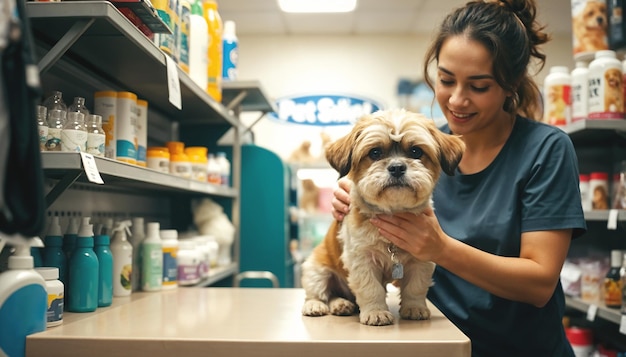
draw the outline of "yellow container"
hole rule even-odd
[[[169,150],[170,154],[179,153],[184,153],[184,150],[185,146],[183,142],[175,141],[170,141],[166,143],[166,145]]]
[[[191,163],[187,155],[183,152],[176,152],[174,153],[170,153],[170,173],[176,176],[187,178],[191,178]]]
[[[186,147],[185,150],[191,164],[191,178],[198,181],[203,182],[207,182],[207,155],[208,149],[205,147]]]
[[[218,12],[218,5],[216,0],[203,0],[203,13],[208,25],[209,38],[208,55],[208,80],[207,91],[210,96],[218,102],[222,101],[222,89],[221,85],[222,77],[222,69],[223,59],[222,55],[223,49],[222,39],[223,29],[223,24],[220,16]]]
[[[170,153],[167,147],[149,147],[147,150],[147,167],[162,172],[169,173],[170,165]]]
[[[102,118],[102,127],[105,133],[105,157],[115,159],[116,157],[116,149],[117,145],[116,138],[116,127],[117,105],[117,92],[113,91],[98,91],[94,93],[94,114],[100,115]]]

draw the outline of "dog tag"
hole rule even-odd
[[[403,277],[403,265],[400,263],[394,263],[392,269],[392,279],[402,279]]]

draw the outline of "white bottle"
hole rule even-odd
[[[224,28],[222,40],[223,50],[223,55],[222,78],[226,81],[233,81],[237,79],[238,49],[238,39],[236,35],[236,28],[235,21],[224,21]]]
[[[64,284],[59,279],[59,269],[55,267],[39,267],[34,270],[44,278],[46,286],[46,291],[48,295],[47,326],[50,327],[61,325],[63,321],[64,297]]]
[[[145,291],[158,291],[162,290],[163,274],[163,247],[159,230],[161,225],[157,222],[149,222],[147,225],[147,234],[141,246],[141,288]]]
[[[67,120],[61,132],[61,151],[78,152],[86,152],[88,135],[87,130],[84,124],[84,115],[80,112],[67,112]]]
[[[575,69],[571,73],[571,77],[572,85],[571,89],[572,105],[572,122],[577,122],[575,121],[586,119],[588,115],[588,102],[589,90],[588,73],[589,71],[587,63],[582,61],[577,61]]]
[[[37,105],[37,114],[38,134],[40,147],[40,151],[46,151],[46,144],[48,139],[48,135],[49,127],[47,121],[47,108],[41,105]]]
[[[571,78],[567,66],[552,66],[544,81],[544,111],[543,122],[557,126],[563,126],[571,122]]]
[[[105,151],[106,135],[102,127],[102,118],[100,115],[92,114],[87,114],[85,122],[86,120],[87,137],[86,152],[95,156],[104,157]]]
[[[179,242],[179,249],[177,257],[178,269],[178,284],[182,286],[193,285],[199,283],[201,278],[200,265],[202,258],[200,251],[198,250],[195,242],[191,239],[181,239]]]
[[[132,245],[133,251],[132,269],[131,282],[132,291],[136,291],[140,290],[141,284],[141,259],[140,261],[141,247],[142,243],[146,236],[144,229],[144,219],[141,217],[134,217],[132,220],[131,235],[128,239],[129,243]]]
[[[132,225],[131,221],[124,221],[118,222],[115,228],[113,228],[114,236],[111,242],[110,247],[113,257],[113,296],[117,297],[130,295],[132,291],[131,278],[132,280],[132,270],[133,248],[127,239],[128,235],[132,235],[128,227]]]
[[[178,249],[178,231],[171,229],[169,230],[160,230],[160,234],[162,242],[163,264],[163,271],[162,290],[177,288],[178,284],[177,278],[178,276],[178,265],[177,261]]]
[[[589,64],[589,87],[588,108],[589,112],[588,117],[591,119],[624,119],[624,104],[622,74],[622,64],[616,57],[615,51],[609,50],[603,50],[595,53],[595,59]]]
[[[230,186],[231,182],[230,183],[231,173],[231,166],[230,162],[227,158],[225,152],[218,152],[216,158],[220,168],[220,181],[222,186]]]
[[[208,51],[209,39],[208,26],[206,20],[203,15],[202,5],[201,0],[196,0],[192,2],[190,21],[189,61],[189,76],[199,87],[206,91],[207,87],[208,76],[207,72],[208,68]]]
[[[207,172],[208,182],[217,185],[221,185],[222,181],[221,173],[222,175],[221,166],[213,153],[209,153],[207,163]]]

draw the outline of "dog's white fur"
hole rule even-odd
[[[200,234],[213,236],[218,244],[218,251],[217,264],[221,266],[232,263],[232,245],[234,241],[235,227],[224,212],[222,206],[207,197],[199,200],[193,201],[192,205],[193,219],[196,227]]]
[[[426,303],[426,294],[431,283],[434,263],[417,260],[408,253],[394,246],[377,232],[377,228],[369,222],[370,217],[383,213],[406,212],[419,213],[431,204],[432,192],[442,170],[451,176],[460,161],[465,145],[459,137],[442,133],[436,127],[433,121],[419,114],[398,109],[378,112],[360,118],[348,135],[327,146],[326,155],[329,162],[339,173],[352,181],[351,198],[351,210],[341,223],[333,222],[323,242],[318,245],[302,266],[302,283],[306,296],[302,312],[305,316],[338,315],[350,315],[359,310],[360,322],[367,325],[388,325],[393,323],[394,318],[386,303],[386,284],[392,282],[400,288],[400,318],[413,320],[430,319],[430,312]],[[395,255],[404,268],[404,277],[393,281],[391,251],[396,251]]]

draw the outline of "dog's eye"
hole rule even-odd
[[[421,158],[423,155],[423,151],[420,147],[416,146],[414,146],[410,148],[409,153],[412,158],[417,159]]]
[[[371,159],[376,161],[377,160],[381,159],[383,155],[383,153],[382,149],[378,148],[374,148],[370,150],[368,155],[370,158]]]

